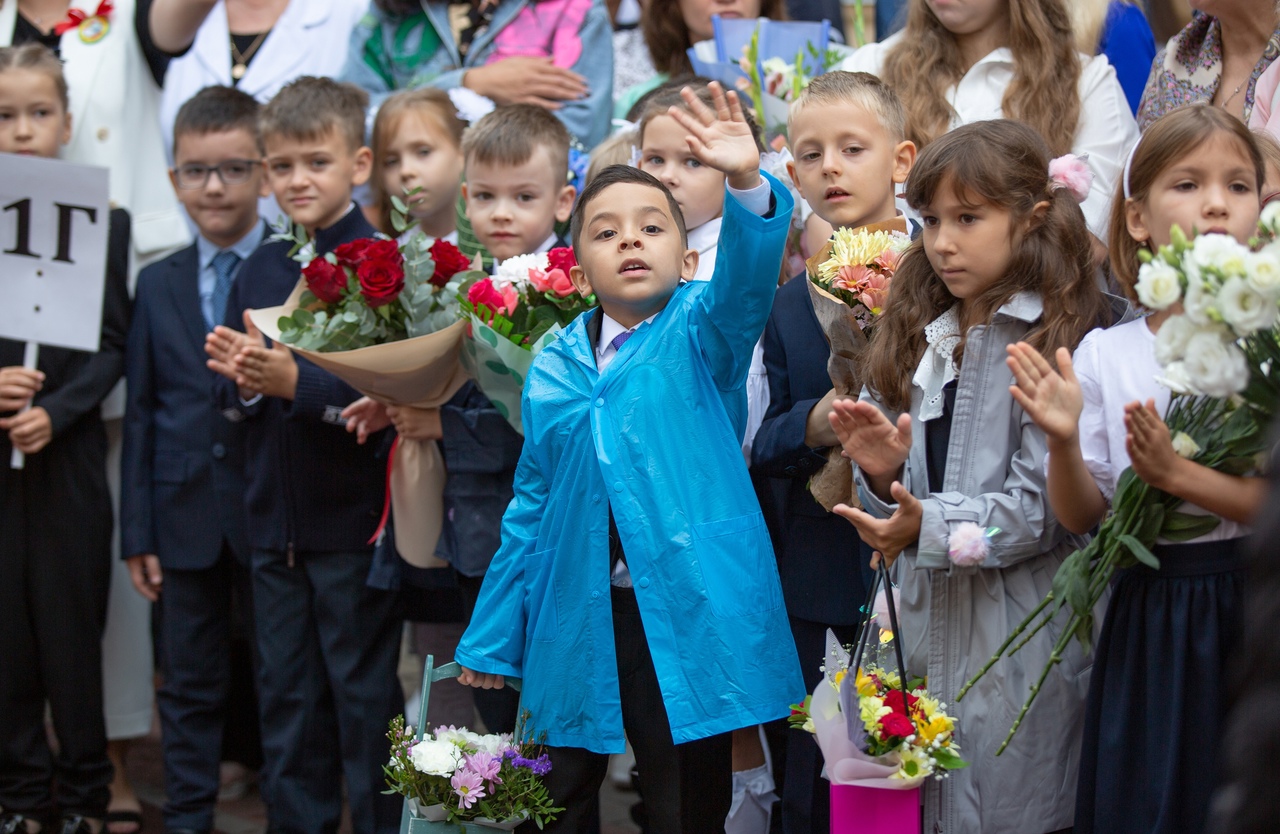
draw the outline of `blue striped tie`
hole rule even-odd
[[[241,259],[239,255],[231,251],[222,251],[213,258],[212,266],[216,276],[216,281],[212,297],[212,306],[213,322],[209,323],[210,328],[224,322],[226,311],[226,307],[232,284],[232,276]]]

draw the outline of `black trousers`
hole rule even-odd
[[[787,734],[782,800],[782,829],[785,834],[824,834],[830,830],[830,803],[829,782],[821,776],[824,761],[814,737],[808,733],[792,730]],[[827,628],[832,629],[842,644],[854,644],[857,634],[857,625],[831,625],[790,617],[790,623],[807,692],[814,690],[822,676],[821,668],[825,654]]]
[[[394,616],[396,594],[366,587],[371,551],[296,553],[292,566],[283,551],[255,550],[252,557],[253,599],[260,657],[259,694],[264,757],[263,779],[270,831],[304,834],[335,834],[340,823],[344,780],[354,834],[395,834],[399,827],[402,798],[384,795],[385,781],[382,769],[388,758],[387,728],[392,717],[403,712],[404,700],[396,674],[402,622]]]
[[[166,569],[158,608],[160,627],[160,663],[164,681],[157,694],[164,754],[166,801],[163,811],[166,828],[212,831],[214,806],[220,786],[220,765],[233,721],[250,722],[256,742],[258,717],[251,684],[248,714],[237,715],[232,711],[238,706],[233,696],[233,646],[234,632],[233,600],[238,594],[248,603],[249,583],[247,567],[237,562],[232,551],[225,544],[218,562],[203,570]]]
[[[1,443],[0,480],[0,805],[5,811],[41,815],[54,809],[99,818],[106,812],[113,769],[108,759],[102,695],[102,638],[109,590],[112,520],[105,475],[106,437],[100,422],[76,424],[39,453],[27,456],[24,470],[9,469],[10,445]],[[56,757],[48,745],[44,720],[46,699],[50,707],[59,748]]]
[[[659,685],[633,589],[612,588],[613,617],[623,724],[635,754],[641,792],[649,820],[647,830],[653,834],[705,834],[722,831],[732,800],[732,744],[730,732],[678,745],[673,742]],[[577,748],[548,748],[553,767],[547,778],[548,792],[556,804],[567,809],[545,830],[555,832],[579,832],[587,830],[595,801],[607,772],[608,756]]]

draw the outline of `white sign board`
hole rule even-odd
[[[110,206],[108,170],[56,160],[0,153],[0,299],[0,337],[93,352],[98,350],[101,330]]]

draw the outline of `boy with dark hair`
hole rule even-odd
[[[370,541],[385,501],[385,463],[380,435],[364,445],[345,431],[341,411],[361,396],[354,389],[278,344],[267,345],[244,311],[283,304],[300,278],[299,265],[290,258],[288,241],[264,243],[245,263],[228,302],[225,322],[206,341],[210,367],[221,374],[214,387],[218,405],[233,419],[245,421],[248,488],[246,492],[256,626],[261,659],[260,690],[266,797],[271,827],[318,834],[338,829],[344,779],[355,834],[391,833],[398,825],[400,803],[382,793],[388,721],[404,707],[395,673],[400,634],[394,594],[365,586],[372,556]],[[317,258],[344,243],[378,234],[351,199],[352,190],[370,177],[371,151],[362,144],[366,97],[357,89],[326,79],[303,77],[284,87],[265,107],[261,119],[267,180],[282,209],[311,236]]]
[[[809,490],[808,481],[827,461],[829,447],[838,444],[828,419],[835,393],[826,367],[831,350],[815,315],[806,277],[802,272],[778,290],[762,340],[771,401],[752,448],[752,473],[780,480],[787,494],[775,535],[784,599],[808,692],[814,689],[820,677],[828,628],[846,643],[854,641],[864,586],[871,581],[870,556],[851,524],[817,504]],[[872,74],[834,71],[815,78],[790,107],[788,133],[794,161],[787,164],[794,183],[817,216],[837,229],[881,224],[904,232],[908,228],[895,209],[895,193],[914,163],[915,145],[906,139],[904,109],[891,89]],[[781,818],[788,834],[809,834],[828,830],[829,794],[817,745],[800,733],[787,735]],[[827,259],[830,249],[825,249],[809,261],[813,269]]]
[[[519,255],[539,253],[564,244],[556,235],[555,226],[569,219],[576,191],[568,182],[570,137],[563,124],[546,110],[535,105],[519,104],[499,107],[479,120],[463,136],[466,182],[461,186],[467,215],[476,239],[499,262]]]
[[[121,518],[122,551],[137,591],[157,605],[164,680],[158,694],[166,778],[165,829],[206,833],[212,830],[231,686],[232,594],[242,595],[249,556],[244,524],[243,425],[229,422],[218,413],[210,394],[214,376],[205,366],[205,334],[221,321],[235,274],[264,238],[267,228],[258,215],[258,198],[266,193],[258,122],[259,105],[251,96],[229,87],[208,87],[182,105],[174,124],[172,185],[199,232],[193,245],[141,270],[126,355],[127,402],[123,431]]]
[[[700,161],[725,173],[729,189],[717,273],[710,282],[692,282],[699,255],[689,248],[678,206],[658,180],[632,167],[611,165],[586,188],[574,215],[572,230],[578,262],[570,275],[579,292],[596,294],[601,307],[580,317],[534,361],[523,392],[524,449],[517,471],[514,499],[503,520],[503,543],[490,566],[473,619],[457,651],[464,684],[499,687],[506,675],[523,677],[522,700],[550,749],[549,794],[566,810],[548,829],[581,832],[605,773],[608,753],[622,752],[624,730],[635,751],[648,819],[655,832],[723,831],[731,795],[731,730],[785,716],[803,689],[784,614],[772,549],[740,450],[748,366],[773,294],[792,208],[787,190],[760,174],[758,151],[734,93],[726,98],[716,84],[713,111],[686,90],[686,112],[672,108]]]

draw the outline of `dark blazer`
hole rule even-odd
[[[165,568],[203,570],[217,563],[225,540],[237,557],[248,560],[244,505],[244,425],[226,420],[215,406],[211,390],[216,374],[207,368],[204,347],[207,330],[198,289],[198,248],[193,245],[143,269],[139,275],[126,355],[127,402],[123,433],[121,514],[122,557],[156,553]]]
[[[752,475],[785,479],[789,482],[775,540],[784,598],[789,616],[838,626],[856,623],[870,575],[866,553],[854,527],[841,517],[826,512],[812,497],[807,488],[808,479],[825,463],[827,449],[813,449],[804,444],[805,426],[810,409],[833,387],[827,371],[829,348],[814,312],[803,273],[779,288],[762,339],[770,392],[770,404],[752,447]]]
[[[265,396],[247,407],[241,403],[235,383],[219,375],[214,382],[215,403],[228,419],[245,421],[248,531],[251,548],[267,550],[336,552],[366,550],[381,516],[385,496],[387,429],[359,445],[354,434],[346,432],[340,411],[362,395],[355,389],[301,357],[297,357],[298,377],[294,401]],[[243,331],[243,310],[282,305],[301,277],[300,265],[289,257],[289,241],[266,242],[242,264],[228,300],[225,325]],[[316,255],[324,255],[343,243],[378,235],[357,207],[332,226],[316,231]]]

